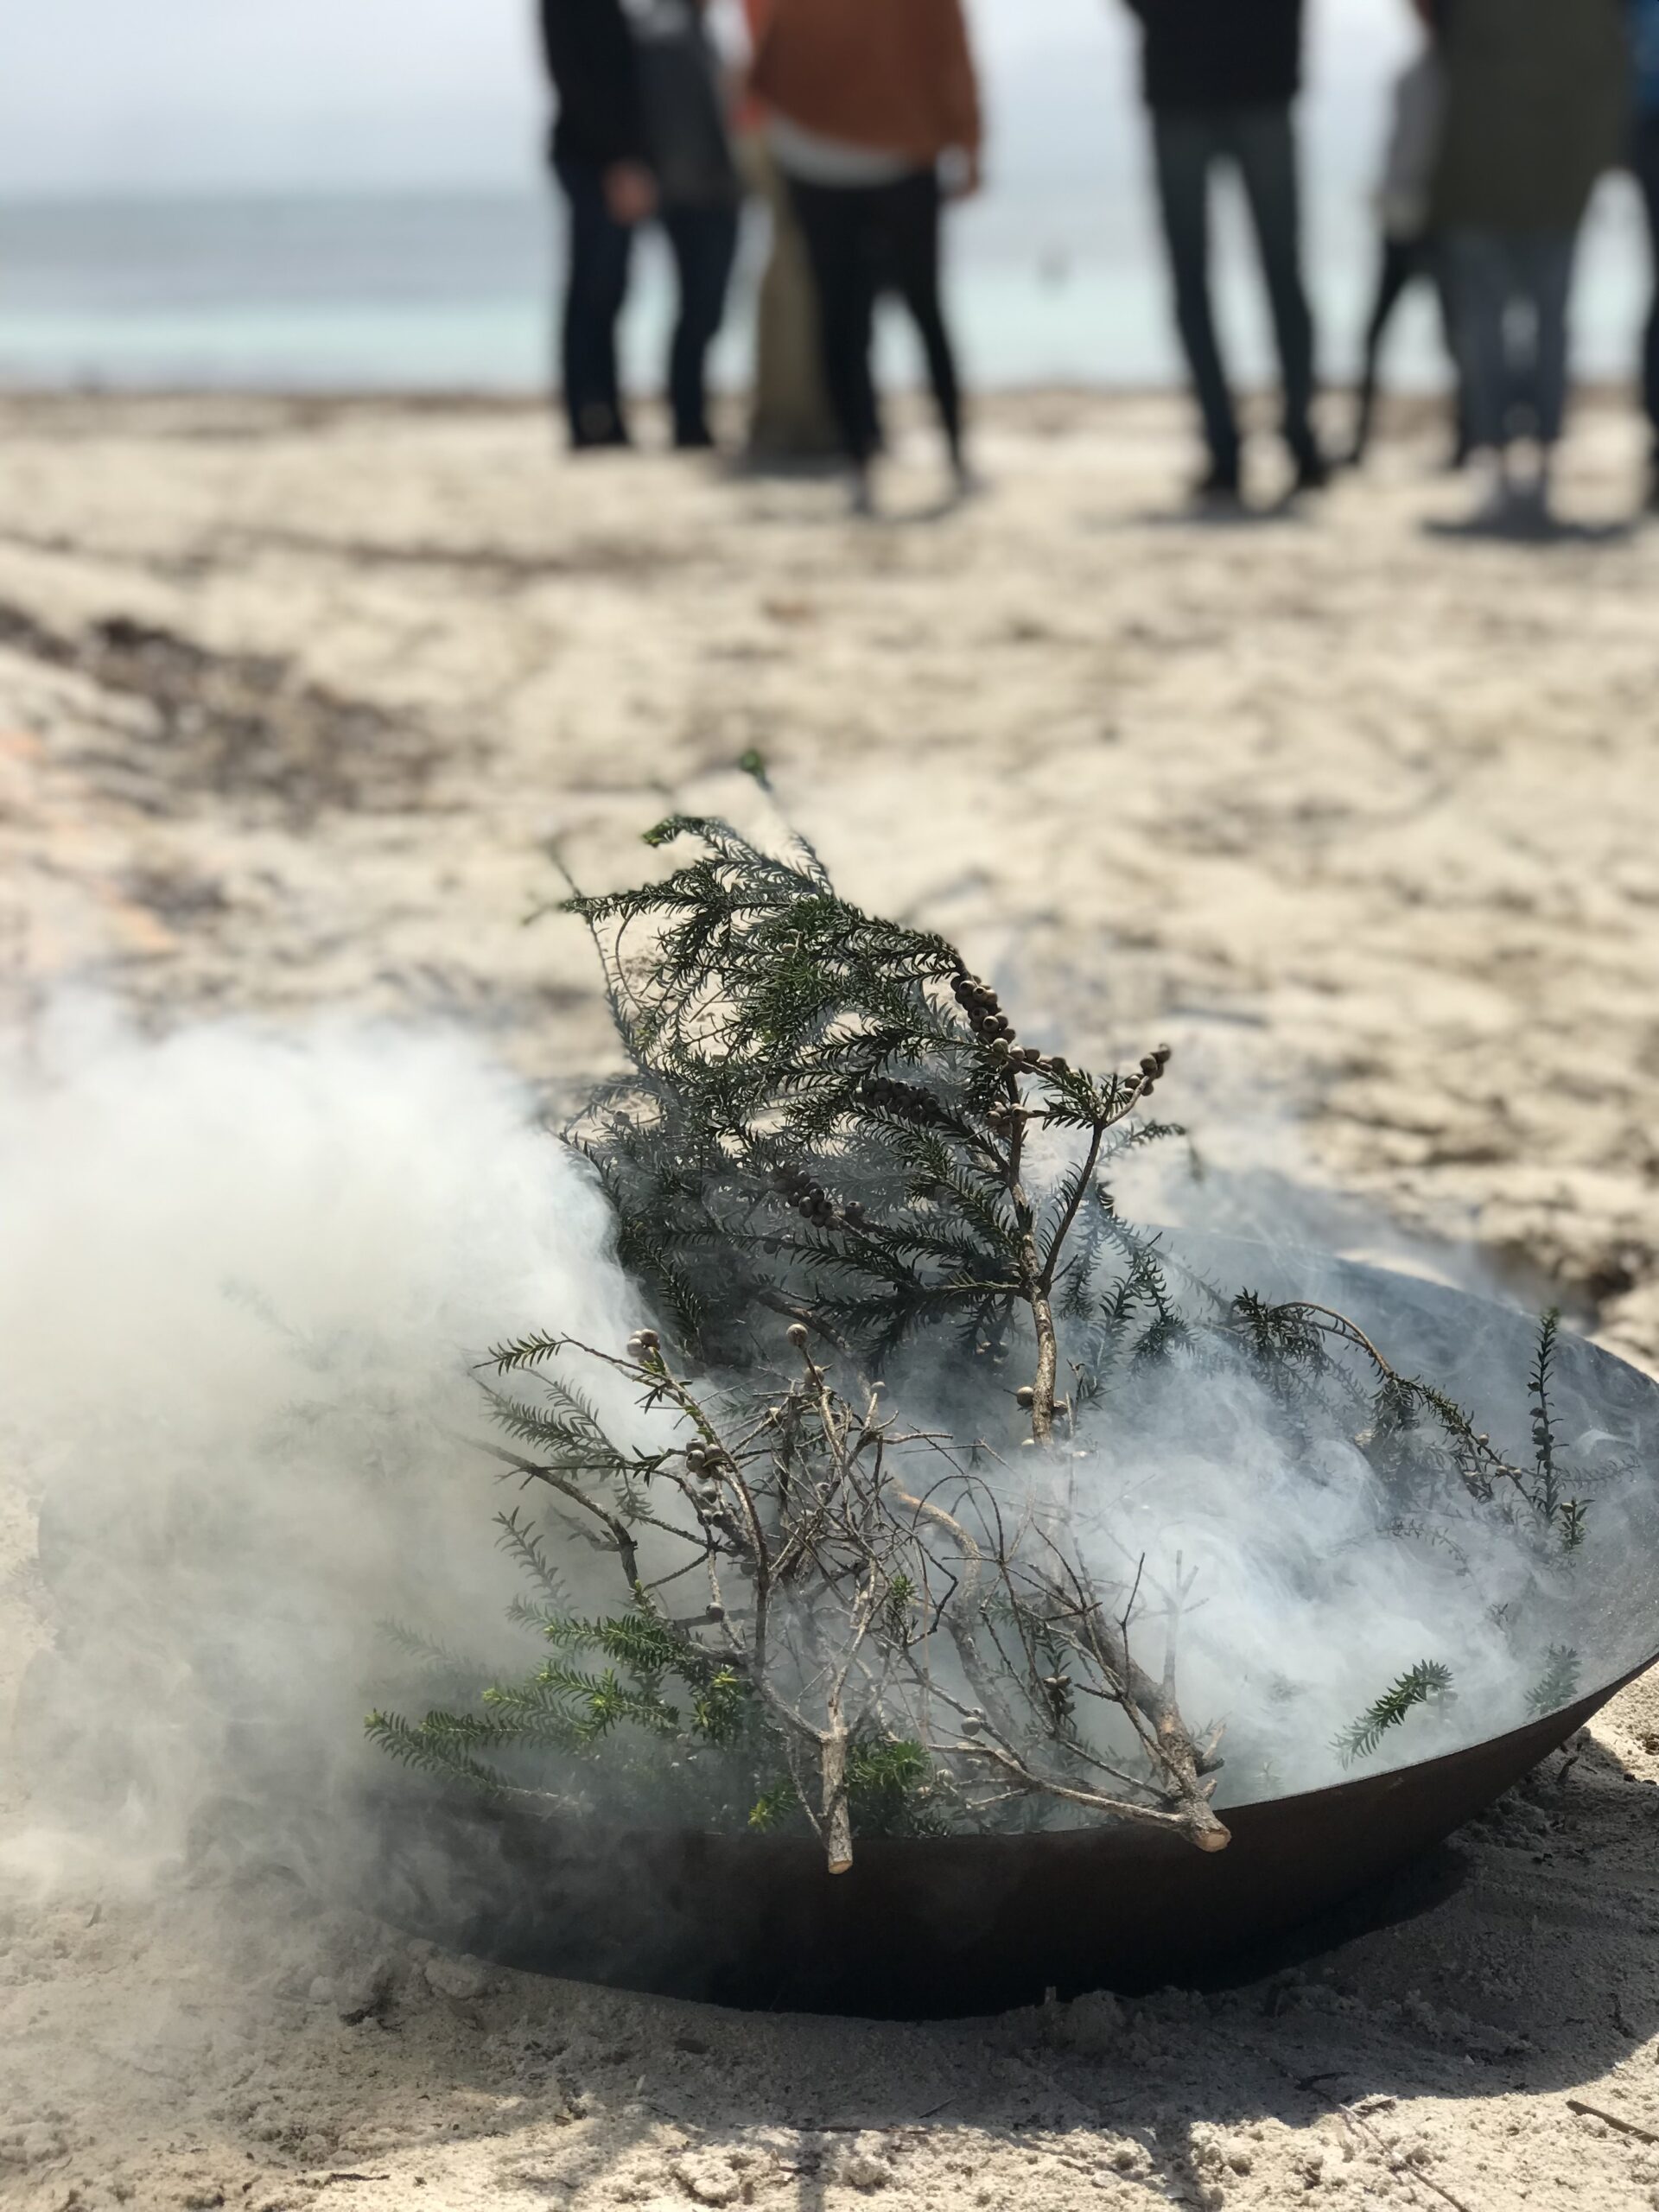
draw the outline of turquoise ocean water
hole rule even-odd
[[[554,207],[538,190],[518,193],[32,200],[0,203],[0,386],[529,391],[546,381],[560,245]],[[953,223],[951,293],[971,375],[982,387],[1059,383],[1146,386],[1177,375],[1162,280],[1142,192],[1126,188],[1096,203],[1072,191],[993,195]],[[1631,194],[1617,181],[1606,188],[1589,226],[1577,294],[1580,368],[1599,378],[1629,374],[1648,281],[1647,257]],[[1327,375],[1349,372],[1370,280],[1373,248],[1357,194],[1315,204],[1309,231]],[[1240,373],[1259,374],[1270,359],[1240,220],[1224,208],[1224,310]],[[660,246],[646,241],[625,336],[631,381],[656,384],[671,296]],[[1394,357],[1398,381],[1421,386],[1440,376],[1433,314],[1422,299],[1403,316]],[[746,369],[746,303],[762,235],[753,232],[717,367],[723,382],[740,382]],[[884,338],[899,374],[912,364],[906,334],[890,326]]]

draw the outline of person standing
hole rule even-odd
[[[1300,89],[1304,0],[1127,0],[1144,29],[1144,93],[1151,114],[1155,173],[1179,330],[1203,421],[1210,465],[1197,490],[1204,500],[1236,501],[1241,490],[1242,435],[1216,330],[1211,288],[1209,203],[1212,176],[1224,162],[1236,168],[1244,189],[1262,261],[1282,376],[1282,432],[1301,492],[1322,488],[1328,474],[1313,426],[1315,370],[1314,325],[1301,270],[1300,181],[1292,108]]]
[[[618,373],[616,333],[627,289],[633,231],[656,210],[656,187],[648,162],[636,54],[620,0],[540,0],[544,54],[559,105],[551,142],[551,162],[568,207],[567,271],[560,343],[563,394],[573,451],[614,447],[630,442]]]
[[[942,163],[952,162],[951,196],[964,197],[979,189],[982,120],[977,83],[961,0],[778,0],[755,62],[753,86],[768,108],[770,145],[789,184],[816,283],[823,372],[853,478],[855,510],[872,508],[871,466],[884,441],[872,362],[875,302],[885,289],[899,293],[918,327],[958,492],[970,488],[959,375],[941,294]]]
[[[1455,327],[1440,243],[1431,227],[1432,197],[1445,120],[1446,87],[1444,67],[1436,40],[1433,0],[1412,0],[1413,8],[1428,34],[1421,49],[1395,81],[1392,132],[1377,204],[1382,244],[1374,304],[1365,334],[1355,434],[1349,461],[1355,467],[1363,464],[1370,445],[1379,392],[1381,360],[1384,339],[1402,299],[1420,279],[1432,282],[1438,294],[1447,352],[1456,365]],[[1460,469],[1468,457],[1468,430],[1459,377],[1457,398],[1457,434],[1452,467]]]
[[[654,179],[657,212],[676,264],[679,305],[671,348],[668,384],[675,446],[681,450],[707,449],[715,444],[707,408],[707,356],[722,323],[739,236],[742,186],[728,134],[723,68],[707,31],[705,0],[636,0],[631,12],[645,146]]]
[[[1548,518],[1554,456],[1562,434],[1569,382],[1569,301],[1577,237],[1595,182],[1622,158],[1629,135],[1626,0],[1454,0],[1444,9],[1447,105],[1443,148],[1434,189],[1433,221],[1445,240],[1472,446],[1484,459],[1490,480],[1475,521],[1491,526],[1534,525]],[[1512,452],[1522,435],[1535,442],[1538,462],[1529,480],[1516,476]]]
[[[1654,291],[1646,327],[1643,364],[1643,399],[1652,436],[1647,499],[1649,510],[1659,514],[1659,0],[1632,0],[1631,22],[1634,46],[1637,106],[1632,166],[1645,203],[1652,251]]]

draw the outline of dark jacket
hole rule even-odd
[[[1303,0],[1128,0],[1144,29],[1144,89],[1147,104],[1156,111],[1181,111],[1286,105],[1294,99],[1301,84]]]
[[[1441,159],[1433,198],[1434,226],[1533,234],[1575,229],[1599,177],[1622,158],[1630,125],[1630,63],[1625,0],[1457,0],[1446,15],[1443,41],[1447,81],[1447,107]]]
[[[1637,100],[1639,112],[1645,118],[1659,118],[1659,0],[1631,0],[1630,18],[1634,52]]]
[[[690,0],[653,0],[633,13],[632,25],[645,138],[664,207],[737,207],[742,186],[729,140],[722,71],[700,10]]]
[[[559,105],[551,147],[554,160],[573,160],[605,168],[623,161],[644,162],[647,154],[635,50],[620,0],[539,0],[545,55]]]

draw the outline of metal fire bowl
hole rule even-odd
[[[1307,1794],[1225,1808],[1231,1847],[1211,1856],[1160,1833],[1122,1824],[1027,1835],[863,1841],[849,1873],[831,1878],[811,1840],[607,1830],[399,1791],[374,1881],[377,1909],[422,1932],[521,1968],[733,2005],[915,2018],[977,2013],[1104,1986],[1131,1993],[1172,1983],[1214,1983],[1344,1903],[1379,1917],[1376,1889],[1520,1780],[1659,1655],[1659,1386],[1609,1354],[1573,1338],[1560,1354],[1564,1436],[1599,1427],[1633,1440],[1641,1472],[1598,1496],[1598,1511],[1623,1510],[1630,1528],[1618,1588],[1586,1588],[1582,1649],[1595,1655],[1600,1686],[1554,1715],[1468,1749]],[[1268,1262],[1258,1248],[1182,1238],[1182,1250],[1221,1281],[1338,1304],[1383,1341],[1396,1366],[1446,1378],[1491,1420],[1523,1435],[1531,1321],[1485,1301],[1375,1269],[1313,1258]]]

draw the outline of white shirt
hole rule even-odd
[[[860,145],[814,132],[773,111],[767,111],[766,137],[773,156],[785,173],[805,183],[842,188],[872,187],[894,182],[911,174],[918,165],[905,156]]]

